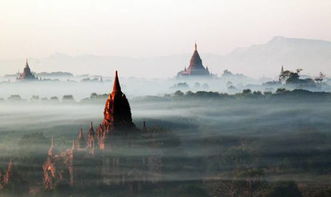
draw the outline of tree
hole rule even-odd
[[[249,89],[244,89],[242,93],[244,95],[249,95],[253,92]]]
[[[270,191],[268,191],[262,196],[265,197],[280,197],[278,196],[285,197],[302,197],[302,195],[299,189],[298,188],[296,183],[292,181],[287,181],[289,182],[283,182],[277,183],[272,187],[271,187]]]
[[[182,91],[178,90],[173,94],[176,96],[184,96],[184,93]]]

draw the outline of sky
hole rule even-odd
[[[87,54],[113,56],[138,57],[163,56],[187,53],[191,53],[193,44],[196,40],[199,44],[199,49],[205,53],[226,54],[238,47],[243,47],[255,44],[264,43],[276,36],[319,39],[331,41],[331,0],[325,0],[0,0],[0,59],[6,59],[30,57],[37,58],[46,57],[56,53],[62,53],[75,56]],[[3,72],[11,70],[4,65],[0,65]]]

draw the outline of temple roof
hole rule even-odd
[[[202,66],[202,61],[198,52],[197,48],[197,44],[195,42],[195,49],[190,61],[190,66],[189,64],[188,70],[194,70],[201,69],[205,69],[203,65]]]

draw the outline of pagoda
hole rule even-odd
[[[82,127],[73,141],[71,147],[61,152],[56,149],[53,137],[48,153],[47,157],[42,167],[43,171],[43,183],[45,191],[53,190],[61,186],[67,186],[71,187],[76,186],[81,187],[85,187],[92,183],[96,185],[102,184],[106,185],[117,184],[123,184],[123,183],[136,185],[136,180],[142,180],[154,183],[160,179],[161,161],[159,154],[130,156],[130,157],[117,153],[122,151],[123,147],[131,149],[136,147],[132,145],[136,143],[137,136],[141,139],[146,139],[146,137],[139,135],[139,130],[132,121],[132,117],[129,103],[124,93],[122,92],[117,71],[116,72],[112,91],[107,98],[104,110],[104,118],[99,126],[94,127],[91,121],[89,130],[84,134]],[[140,173],[147,169],[149,173]],[[146,132],[146,126],[144,123],[144,131]],[[128,165],[131,169],[127,170]]]
[[[104,116],[103,125],[110,127],[113,129],[126,129],[135,127],[132,121],[132,117],[129,103],[125,95],[121,90],[121,86],[120,85],[118,76],[118,72],[116,70],[115,77],[115,78],[112,91],[109,95],[105,105],[104,112]]]
[[[16,78],[19,80],[38,80],[38,78],[32,73],[28,63],[28,61],[26,58],[26,63],[25,67],[23,71],[23,73],[19,73],[18,77]]]
[[[190,61],[188,68],[185,67],[183,71],[180,71],[177,75],[177,77],[198,76],[199,77],[210,77],[211,75],[208,69],[208,67],[204,67],[201,59],[197,49],[197,45],[195,42],[195,49]]]

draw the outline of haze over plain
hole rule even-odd
[[[313,2],[308,0],[278,1],[271,1],[255,0],[251,1],[239,0],[229,1],[203,0],[190,0],[176,1],[172,0],[110,1],[73,0],[69,1],[44,1],[37,0],[25,1],[15,0],[2,2],[0,8],[0,22],[2,29],[0,33],[0,74],[14,73],[24,65],[24,57],[32,58],[31,66],[36,72],[61,70],[68,71],[75,71],[79,74],[93,70],[95,75],[104,72],[104,66],[96,64],[61,65],[57,61],[55,65],[40,61],[46,58],[54,59],[55,54],[64,54],[68,56],[81,57],[82,62],[89,57],[106,57],[145,58],[141,60],[134,60],[117,66],[115,61],[105,61],[109,67],[109,76],[113,71],[113,67],[123,68],[123,76],[155,77],[168,76],[174,76],[178,70],[186,66],[193,48],[193,42],[198,41],[199,47],[203,60],[215,73],[219,74],[226,68],[252,76],[271,76],[274,71],[279,70],[280,63],[276,62],[269,67],[262,63],[252,65],[250,61],[238,63],[217,60],[238,47],[245,47],[269,42],[275,36],[279,35],[292,38],[302,38],[322,40],[331,40],[330,1],[322,0]],[[314,74],[320,71],[330,72],[325,65],[329,65],[328,61],[313,65],[309,66],[303,65],[305,70],[309,73]],[[175,57],[180,56],[179,60],[172,60],[166,72],[154,72],[165,66],[155,59],[166,56]],[[290,61],[283,63],[293,68],[302,66],[303,61],[294,56]],[[309,69],[319,64],[323,65],[317,71]],[[259,54],[252,58],[259,59]],[[210,57],[214,55],[217,61]],[[325,54],[330,54],[328,49]]]

